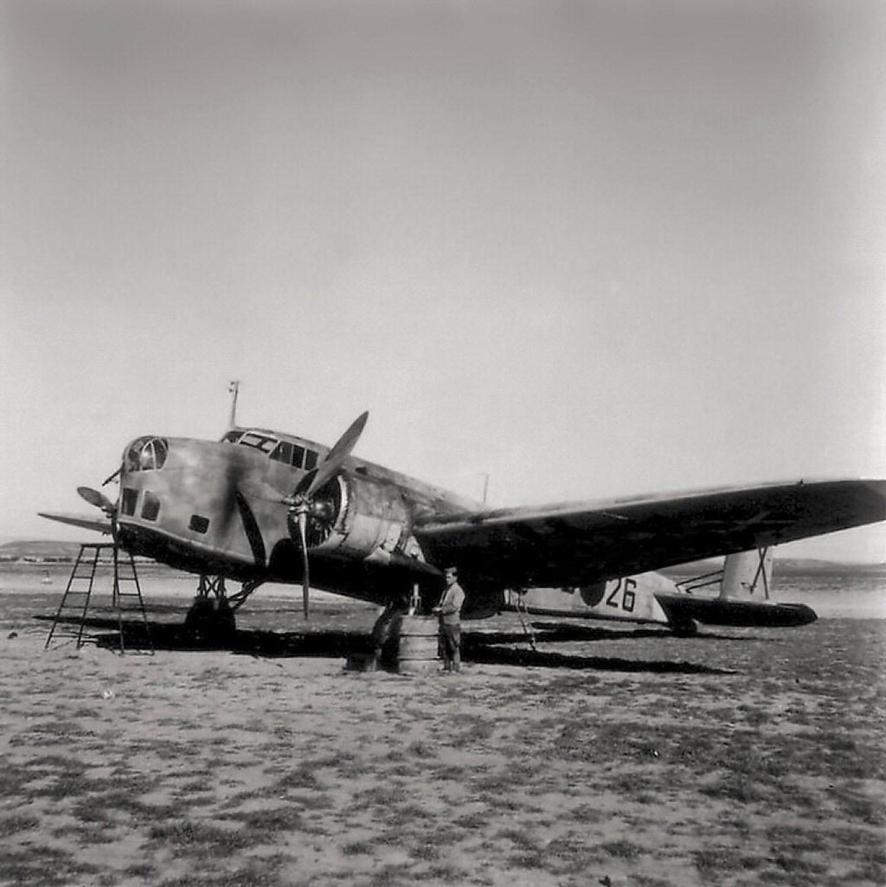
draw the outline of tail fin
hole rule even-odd
[[[733,599],[768,600],[772,581],[773,555],[771,547],[726,555],[719,597]]]

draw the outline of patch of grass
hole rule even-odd
[[[281,864],[279,859],[252,860],[248,865],[229,871],[194,872],[184,876],[163,880],[158,887],[276,887],[283,884],[277,871]],[[290,887],[291,882],[287,881],[285,887]]]
[[[701,874],[716,872],[733,872],[743,868],[746,859],[740,851],[730,847],[710,846],[693,852],[694,864]]]
[[[398,787],[387,784],[380,784],[364,790],[360,792],[356,797],[361,807],[378,806],[386,809],[395,807],[401,800],[403,796],[402,790]]]
[[[593,824],[601,822],[607,815],[597,807],[591,804],[583,804],[574,809],[571,814],[571,821],[582,824]]]
[[[136,793],[122,788],[90,794],[74,802],[72,812],[81,822],[92,823],[103,823],[115,818],[116,814],[127,815],[140,822],[162,818],[173,818],[180,813],[180,809],[172,806],[150,805],[141,800]]]
[[[197,821],[179,819],[168,823],[156,824],[149,829],[149,836],[151,843],[169,848],[176,852],[200,854],[214,853],[226,856],[233,850],[244,848],[254,843],[251,836],[245,835],[242,831],[225,829]]]
[[[401,866],[388,864],[372,872],[368,882],[368,887],[398,887],[398,885],[408,885],[412,883],[413,879],[413,874],[404,872]]]
[[[31,815],[14,814],[13,816],[7,817],[0,819],[0,839],[7,838],[13,835],[36,828],[39,824],[39,819]]]
[[[276,783],[276,788],[282,791],[290,789],[304,789],[314,791],[321,791],[324,787],[314,772],[315,768],[305,763],[300,766],[288,772],[278,779]]]
[[[835,790],[832,795],[848,819],[869,825],[881,827],[886,824],[886,811],[883,804],[868,796],[849,787],[842,787]]]
[[[489,771],[486,775],[479,777],[474,780],[473,789],[475,793],[482,793],[487,794],[493,797],[510,791],[519,783],[519,779],[507,768],[501,768]]]
[[[491,811],[491,815],[497,818],[503,816],[514,816],[522,811],[522,805],[517,803],[511,792],[519,786],[508,786],[496,792],[484,792],[474,796],[474,800],[481,803]]]
[[[627,860],[634,859],[643,852],[643,848],[639,845],[625,839],[601,843],[600,848],[608,854],[608,855]]]
[[[95,878],[87,878],[82,876],[94,876],[100,873],[100,869],[94,865],[78,862],[69,854],[49,846],[42,846],[38,854],[31,851],[10,851],[6,848],[0,856],[0,882],[7,882],[11,884],[34,884],[43,887],[62,887],[66,885],[94,882]]]
[[[884,879],[884,867],[882,862],[878,863],[870,860],[865,860],[844,875],[843,883],[850,884],[869,882],[876,884],[881,884],[886,883],[886,879]]]
[[[49,785],[29,790],[27,795],[48,798],[55,801],[61,801],[76,796],[80,796],[100,792],[106,788],[108,781],[103,779],[94,779],[84,776],[81,770],[74,767],[71,771],[53,774],[54,778]]]
[[[629,797],[633,800],[642,803],[656,802],[657,798],[650,794],[650,788],[654,787],[657,774],[647,769],[639,769],[633,768],[629,771],[615,776],[610,783],[613,790],[621,794]],[[640,796],[650,798],[652,801],[639,801]]]
[[[258,835],[265,832],[294,831],[301,830],[305,823],[301,810],[288,806],[265,810],[251,811],[238,817],[245,829]]]
[[[801,876],[808,879],[810,876],[822,874],[827,871],[827,865],[803,857],[799,855],[793,855],[787,856],[783,854],[778,854],[771,858],[777,867],[787,873]]]
[[[465,871],[459,867],[449,862],[435,862],[427,871],[427,878],[438,879],[451,884],[465,883]]]
[[[412,801],[396,805],[389,813],[386,818],[386,823],[393,828],[411,826],[421,828],[432,828],[436,826],[436,818],[422,806]]]
[[[341,850],[346,856],[365,855],[373,856],[376,852],[377,844],[374,840],[365,839],[365,840],[350,842],[342,846]]]
[[[431,758],[436,756],[436,752],[431,744],[423,740],[415,740],[406,748],[407,756],[412,758],[425,759]]]
[[[378,839],[378,843],[387,846],[405,849],[411,857],[427,862],[432,862],[438,860],[442,854],[441,847],[445,842],[439,836],[422,832],[406,835],[400,830],[389,830]]]
[[[156,867],[148,863],[137,863],[126,868],[122,874],[132,878],[140,878],[147,883],[157,883],[157,871]]]
[[[107,826],[103,828],[89,827],[78,823],[65,825],[54,828],[51,834],[55,837],[73,836],[77,838],[81,844],[107,844],[115,841],[114,828]]]
[[[461,828],[467,830],[473,830],[482,828],[489,824],[490,816],[488,813],[481,811],[474,811],[461,816],[456,820],[456,824]]]
[[[715,799],[744,804],[752,804],[764,801],[771,796],[772,790],[771,786],[764,785],[742,775],[733,773],[724,774],[713,784],[701,786],[698,790],[703,794]]]
[[[492,721],[486,716],[479,716],[463,715],[458,724],[458,731],[454,741],[461,747],[475,747],[483,744],[493,736],[500,724]]]
[[[550,842],[544,849],[544,868],[558,875],[579,875],[587,872],[589,868],[604,861],[605,857],[596,846],[588,846],[584,842],[573,837],[560,837]]]
[[[5,757],[0,759],[0,797],[20,797],[29,783],[41,777],[37,774],[29,772],[29,768],[14,765]]]

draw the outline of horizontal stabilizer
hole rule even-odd
[[[693,620],[703,624],[728,626],[785,627],[806,625],[818,619],[816,613],[807,605],[796,603],[780,603],[720,598],[709,598],[680,593],[657,593],[656,598],[673,623],[685,624]]]
[[[62,523],[106,534],[111,534],[112,528],[110,520],[97,518],[86,515],[81,515],[65,513],[52,513],[38,512],[39,516]]]

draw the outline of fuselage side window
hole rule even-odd
[[[306,450],[304,464],[305,470],[309,471],[314,469],[317,465],[318,453],[312,450]]]
[[[160,509],[160,500],[156,495],[149,491],[145,491],[141,515],[142,519],[150,521],[156,521],[158,517]]]
[[[192,513],[188,529],[204,535],[207,531],[209,526],[209,519],[204,516],[193,514]]]
[[[290,443],[285,441],[281,441],[271,454],[271,458],[284,464],[289,465],[292,463],[292,455],[293,445]]]
[[[302,468],[304,462],[305,448],[298,445],[293,445],[292,458],[291,463],[293,467]]]
[[[122,493],[122,499],[121,510],[124,515],[134,516],[135,512],[138,495],[138,491],[135,489],[124,487]]]

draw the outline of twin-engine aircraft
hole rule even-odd
[[[262,582],[302,583],[304,617],[308,618],[310,583],[339,594],[380,604],[412,594],[427,608],[439,598],[444,567],[456,565],[466,595],[465,618],[489,616],[506,609],[662,624],[687,633],[699,623],[725,625],[800,625],[817,618],[807,606],[769,602],[766,560],[770,546],[886,519],[886,480],[805,481],[521,508],[494,509],[351,455],[368,417],[364,412],[331,448],[292,434],[235,426],[218,441],[146,435],[126,445],[120,467],[104,482],[119,481],[117,501],[92,488],[79,487],[80,496],[104,511],[104,518],[41,512],[43,517],[108,533],[127,551],[200,575],[197,604],[233,622],[233,613]],[[728,555],[720,597],[691,594],[651,571],[705,558]],[[227,596],[224,579],[242,582],[241,591]],[[737,581],[737,574],[755,574],[753,581]]]

